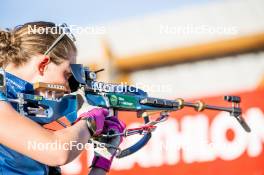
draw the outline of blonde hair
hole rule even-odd
[[[33,56],[39,54],[44,54],[54,41],[59,37],[60,33],[58,32],[54,33],[50,32],[38,33],[40,32],[30,32],[29,29],[35,28],[33,29],[45,28],[57,28],[60,32],[60,28],[53,23],[40,21],[41,22],[33,22],[18,26],[13,29],[0,30],[0,67],[3,67],[12,62],[15,66],[19,66],[27,62]],[[64,60],[71,60],[76,61],[77,50],[75,45],[72,40],[65,36],[59,42],[52,50],[49,54],[51,61],[58,65]]]

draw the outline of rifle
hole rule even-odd
[[[71,69],[72,75],[69,80],[69,84],[71,92],[82,91],[84,94],[87,101],[90,105],[106,108],[110,110],[111,115],[117,115],[117,111],[134,111],[137,113],[137,117],[142,118],[144,123],[141,127],[135,128],[127,128],[124,133],[116,134],[105,134],[101,137],[113,137],[121,135],[126,137],[131,135],[138,134],[142,135],[142,138],[133,145],[120,151],[116,157],[121,158],[125,157],[134,153],[141,149],[150,140],[152,132],[156,129],[158,123],[165,121],[169,116],[169,112],[181,110],[185,107],[189,107],[199,112],[206,110],[214,110],[227,112],[236,119],[246,132],[250,132],[251,129],[242,117],[242,110],[240,107],[241,98],[237,96],[224,96],[224,100],[232,104],[231,107],[216,106],[207,104],[201,101],[193,102],[187,102],[180,98],[173,100],[150,97],[148,96],[147,92],[135,87],[121,84],[115,84],[100,82],[96,81],[97,73],[103,70],[91,71],[88,67],[84,67],[80,64],[71,64]],[[64,126],[66,126],[58,119],[64,115],[72,124],[77,119],[78,100],[76,95],[71,94],[67,94],[59,98],[56,96],[56,92],[66,92],[65,86],[41,83],[34,84],[36,90],[46,91],[46,95],[26,94],[18,93],[18,99],[7,99],[12,103],[16,103],[20,113],[42,124],[50,123],[52,121],[57,121]],[[155,120],[150,121],[151,111],[159,111],[159,117]],[[0,83],[3,81],[2,86],[0,85],[0,89],[4,89],[4,79],[4,73],[0,71]]]

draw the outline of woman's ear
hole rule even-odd
[[[41,61],[38,66],[38,68],[40,75],[44,75],[44,71],[45,72],[47,68],[49,63],[50,63],[50,57],[49,56],[45,56]]]

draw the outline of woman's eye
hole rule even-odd
[[[71,73],[67,75],[67,79],[69,79],[70,78],[72,74]]]
[[[65,73],[65,78],[68,79],[69,79],[72,74],[70,73]]]

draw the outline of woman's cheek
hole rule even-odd
[[[63,84],[66,85],[67,81],[64,75],[65,74],[61,75],[58,81],[59,84]]]

